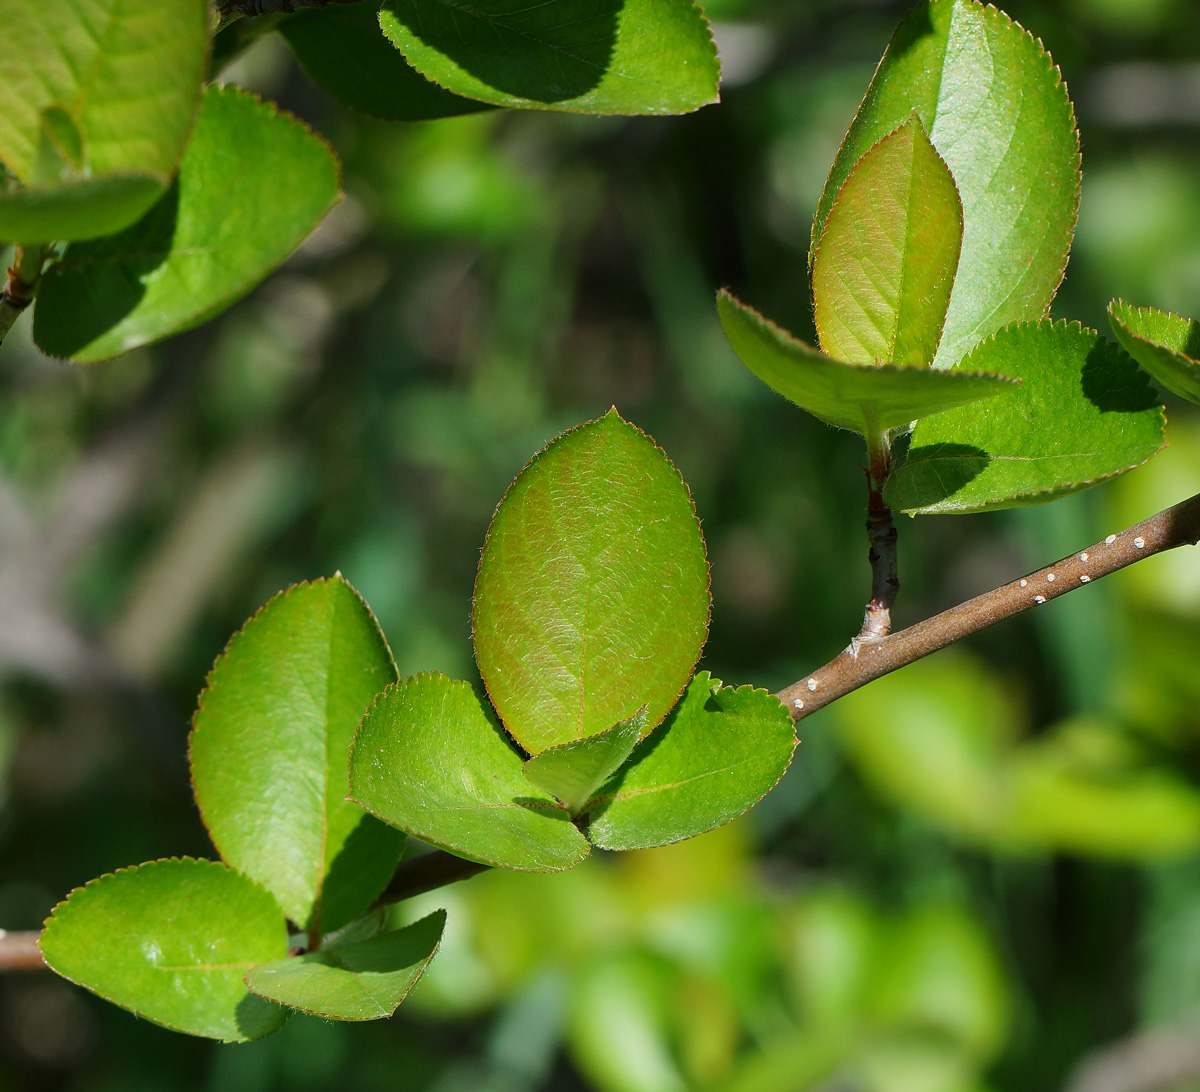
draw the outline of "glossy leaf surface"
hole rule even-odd
[[[117,231],[137,219],[165,189],[178,163],[198,105],[207,48],[207,5],[200,0],[12,0],[4,8],[4,32],[0,39],[0,158],[21,184],[0,192],[0,238],[29,242],[89,238]]]
[[[280,908],[262,887],[219,863],[185,858],[156,861],[104,876],[75,891],[56,907],[39,941],[44,955],[53,970],[91,991],[154,1022],[190,1034],[230,1041],[254,1040],[279,1028],[288,1012],[247,992],[243,978],[256,965],[285,957],[288,934]]]
[[[815,320],[823,352],[836,359],[861,364],[929,365],[935,356],[954,278],[962,234],[961,204],[951,174],[915,117],[872,147],[850,173],[829,213],[813,259],[812,280]]]
[[[1090,485],[1141,464],[1163,446],[1164,415],[1156,395],[1132,360],[1119,348],[1080,324],[1044,321],[1008,327],[975,348],[961,364],[966,369],[1002,368],[1023,382],[1016,393],[986,405],[950,412],[917,424],[905,464],[893,472],[884,492],[890,506],[909,512],[967,512],[1043,501]]]
[[[644,717],[635,716],[598,735],[560,745],[542,752],[525,762],[524,774],[532,783],[560,800],[572,815],[576,814],[595,792],[626,760],[641,737]]]
[[[523,763],[471,685],[437,674],[421,674],[388,688],[380,695],[363,720],[352,749],[350,763],[351,795],[356,802],[389,824],[458,855],[490,865],[533,871],[555,871],[571,867],[586,856],[590,848],[557,801],[536,789],[523,774]]]
[[[567,431],[534,457],[510,487],[497,510],[485,542],[476,583],[473,620],[477,662],[492,701],[508,731],[532,754],[570,741],[596,735],[645,708],[645,733],[662,720],[686,685],[706,638],[709,612],[708,571],[703,540],[688,489],[675,467],[651,439],[612,410],[604,417]]]
[[[691,0],[550,0],[532,5],[513,5],[502,0],[472,0],[468,3],[439,0],[386,0],[380,15],[382,29],[416,69],[452,92],[499,106],[549,109],[604,114],[667,114],[687,112],[717,101],[719,70],[710,31],[700,8]]]
[[[84,363],[98,361],[190,328],[239,298],[284,260],[339,199],[338,166],[327,146],[297,120],[233,86],[208,88],[175,184],[141,220],[121,233],[70,246],[62,259],[46,273],[35,314],[35,339],[44,352]]]
[[[369,115],[389,120],[412,121],[469,113],[488,108],[483,103],[457,96],[419,74],[381,32],[378,12],[373,5],[357,5],[297,11],[278,27],[312,80],[339,101]]]
[[[335,945],[299,956],[263,964],[246,974],[246,984],[254,994],[304,1012],[333,1019],[359,1021],[390,1017],[418,981],[438,947],[446,921],[446,911],[440,910],[409,926],[348,945]]]
[[[707,672],[698,672],[672,716],[638,746],[627,765],[600,791],[587,833],[593,844],[608,849],[634,849],[662,845],[698,835],[735,818],[756,803],[775,785],[788,766],[796,743],[793,720],[778,699],[766,691],[748,687],[724,687]]]
[[[728,340],[743,363],[768,386],[797,405],[830,424],[865,434],[872,431],[902,428],[922,417],[974,403],[1012,389],[1016,382],[1002,375],[962,371],[951,372],[911,366],[851,364],[837,361],[796,338],[723,290],[718,296],[718,310]]]
[[[1072,108],[1059,72],[1039,42],[1002,12],[977,0],[927,0],[914,7],[892,39],[835,161],[818,206],[812,237],[816,245],[839,190],[862,155],[916,112],[938,153],[950,169],[962,201],[964,229],[961,255],[935,365],[948,368],[976,343],[1010,322],[1043,318],[1062,278],[1076,218],[1080,179],[1078,141]]]
[[[270,890],[292,922],[328,933],[364,911],[386,884],[401,853],[404,837],[346,801],[348,751],[359,721],[375,696],[396,678],[390,652],[368,607],[344,579],[335,577],[289,588],[264,606],[231,641],[212,669],[195,715],[190,750],[193,787],[202,816],[223,859]]]
[[[1120,299],[1111,301],[1108,309],[1110,325],[1117,339],[1130,355],[1156,380],[1172,392],[1194,403],[1200,404],[1200,322],[1151,307],[1135,307]]]

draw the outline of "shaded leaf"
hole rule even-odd
[[[230,1041],[253,1040],[280,1028],[288,1011],[248,993],[243,979],[249,969],[282,958],[287,952],[287,930],[279,906],[260,885],[219,863],[187,858],[152,862],[104,876],[73,892],[53,910],[39,942],[47,962],[56,972],[95,993],[154,1022],[190,1034]]]
[[[1200,404],[1200,322],[1151,307],[1137,308],[1119,299],[1113,299],[1108,308],[1110,324],[1117,339],[1130,355],[1156,380],[1172,392],[1194,403]]]
[[[496,105],[605,114],[667,114],[687,112],[718,100],[719,67],[708,24],[694,0],[549,0],[533,5],[513,5],[494,0],[449,3],[445,0],[386,0],[379,17],[384,32],[417,70],[450,91]]]
[[[252,288],[297,247],[339,198],[338,166],[325,143],[294,118],[231,86],[208,88],[176,182],[142,219],[121,233],[70,246],[61,260],[46,272],[35,313],[34,336],[42,351],[84,363],[98,361],[185,330],[211,317]]]
[[[592,795],[626,760],[641,737],[645,715],[638,715],[614,726],[607,731],[594,736],[553,747],[534,756],[524,764],[524,775],[535,785],[559,799],[572,815],[576,815]]]
[[[246,984],[254,994],[307,1013],[339,1020],[360,1021],[390,1017],[418,981],[438,947],[446,921],[445,910],[438,910],[410,926],[354,943],[333,945],[301,956],[265,963],[246,974]]]
[[[390,653],[369,608],[341,575],[295,586],[271,599],[232,640],[211,671],[196,712],[189,747],[194,792],[201,814],[223,859],[270,890],[292,922],[324,932],[336,929],[365,910],[388,882],[403,847],[404,837],[345,800],[348,789],[347,756],[358,722],[376,695],[397,677]]]
[[[775,785],[788,766],[796,741],[792,718],[774,695],[748,686],[724,687],[706,671],[698,672],[673,714],[635,750],[628,763],[604,789],[593,804],[588,836],[594,844],[606,849],[634,849],[662,845],[698,835],[735,818],[756,803]]]
[[[369,115],[390,120],[412,121],[470,113],[489,108],[483,103],[457,96],[419,74],[381,32],[378,12],[374,5],[359,4],[298,11],[282,22],[278,28],[313,81],[340,102]]]
[[[978,346],[962,362],[963,369],[984,370],[1001,367],[1023,381],[1020,389],[1004,399],[939,415],[917,424],[905,464],[892,472],[883,494],[891,507],[915,513],[968,512],[1044,501],[1088,486],[1143,463],[1163,446],[1164,415],[1155,394],[1130,358],[1118,347],[1078,324],[1046,321],[1009,326]]]
[[[814,254],[812,276],[815,320],[823,352],[836,359],[861,364],[929,365],[934,358],[953,284],[962,234],[962,210],[953,179],[915,117],[872,147],[855,165],[831,207]]]
[[[492,701],[508,731],[531,753],[598,734],[645,709],[645,733],[662,720],[686,685],[706,638],[709,612],[708,573],[703,540],[687,486],[661,448],[613,410],[602,418],[568,430],[535,456],[512,484],[497,509],[484,546],[476,583],[473,620],[477,662]]]
[[[1017,383],[1006,376],[961,370],[951,372],[911,366],[850,364],[836,360],[802,342],[723,290],[718,295],[718,312],[731,346],[748,369],[779,394],[828,423],[864,434],[905,427],[922,417],[967,405],[1012,389]]]
[[[974,344],[1010,322],[1043,318],[1061,280],[1076,220],[1080,179],[1078,141],[1072,107],[1059,72],[1039,42],[997,8],[972,0],[926,0],[915,7],[894,34],[836,159],[819,202],[813,230],[814,250],[840,187],[869,148],[916,113],[952,175],[962,201],[964,232],[960,259],[935,365],[945,368],[960,360]]]
[[[439,674],[422,674],[385,689],[364,717],[350,753],[351,798],[387,823],[460,856],[491,865],[531,871],[555,871],[571,867],[587,856],[589,846],[557,801],[535,789],[523,773],[523,763],[471,686]]]
[[[0,238],[28,242],[91,238],[120,230],[140,217],[166,188],[177,165],[199,102],[208,42],[207,5],[201,0],[11,0],[4,10],[4,33],[0,38],[0,159],[19,183],[0,190]]]

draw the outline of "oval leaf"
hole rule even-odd
[[[629,762],[593,802],[588,837],[598,847],[616,850],[649,848],[696,836],[732,820],[753,806],[776,784],[789,765],[796,742],[793,721],[781,702],[767,691],[748,687],[724,687],[707,672],[698,672],[673,714],[635,750]]]
[[[410,926],[351,944],[333,946],[299,956],[263,964],[246,974],[246,984],[254,994],[306,1013],[346,1021],[362,1021],[390,1017],[412,989],[437,950],[446,922],[445,910],[438,910]]]
[[[309,77],[333,97],[362,113],[389,120],[414,121],[462,114],[488,109],[486,104],[458,96],[425,78],[412,67],[381,32],[377,10],[371,5],[300,10],[280,24],[279,31],[288,42]]]
[[[905,464],[893,471],[883,494],[891,507],[914,513],[968,512],[1040,502],[1086,487],[1141,464],[1163,447],[1164,414],[1151,387],[1128,355],[1094,331],[1072,323],[1046,321],[1010,326],[976,347],[962,362],[962,368],[981,369],[1000,367],[1023,381],[1020,389],[1008,397],[986,405],[953,411],[918,423]]]
[[[165,189],[177,165],[199,102],[208,42],[207,5],[201,0],[15,0],[4,7],[4,33],[0,38],[0,159],[21,185],[0,193],[0,238],[28,242],[90,238],[120,230],[140,217]]]
[[[237,634],[212,669],[195,715],[189,750],[195,798],[215,844],[226,862],[270,889],[289,918],[303,928],[329,933],[364,911],[386,885],[403,848],[403,837],[346,801],[348,751],[360,719],[377,694],[397,678],[391,656],[376,621],[356,591],[341,576],[293,587],[271,599]]]
[[[515,6],[496,0],[386,0],[379,16],[384,32],[417,70],[449,91],[495,105],[604,114],[668,114],[688,112],[718,100],[719,69],[711,34],[701,9],[691,0],[554,0]]]
[[[968,405],[1013,388],[1017,382],[1007,376],[961,370],[937,371],[922,367],[887,365],[863,365],[840,362],[799,340],[723,290],[718,295],[718,311],[729,343],[747,368],[778,393],[829,424],[864,434],[906,427],[921,417]]]
[[[598,735],[560,745],[542,752],[525,762],[524,774],[533,784],[555,796],[574,817],[601,785],[626,761],[641,737],[644,717],[636,716]]]
[[[338,166],[327,146],[302,123],[232,86],[208,88],[175,184],[142,219],[121,233],[70,246],[61,260],[46,272],[35,312],[34,337],[43,352],[85,363],[95,362],[188,329],[241,297],[289,255],[339,198]]]
[[[850,173],[829,213],[813,259],[812,280],[815,319],[822,349],[835,359],[864,364],[929,365],[934,358],[953,284],[962,234],[962,209],[952,176],[915,117],[869,150]]]
[[[39,942],[47,963],[60,975],[151,1021],[179,1031],[229,1041],[253,1040],[280,1028],[288,1012],[249,993],[243,980],[246,972],[259,964],[283,958],[287,950],[287,930],[281,910],[268,893],[253,881],[216,862],[183,858],[152,862],[106,875],[76,890],[53,910]]]
[[[709,612],[708,571],[703,540],[687,486],[662,450],[614,411],[562,434],[529,463],[506,492],[487,534],[476,582],[473,621],[477,662],[488,692],[506,728],[530,754],[604,732],[646,707],[644,733],[660,723],[686,685],[706,638]]]
[[[813,231],[814,250],[839,190],[866,151],[916,113],[955,181],[962,202],[964,229],[961,254],[935,365],[946,368],[961,359],[972,346],[1008,322],[1043,318],[1062,278],[1076,219],[1080,181],[1079,148],[1072,107],[1056,66],[1037,40],[997,8],[972,0],[926,0],[916,6],[895,33],[838,154],[819,203]]]
[[[589,845],[554,798],[537,791],[523,775],[522,762],[472,687],[439,674],[421,674],[386,689],[364,717],[350,753],[351,798],[389,824],[458,855],[490,865],[530,871],[556,871],[571,867],[588,855]]]
[[[1117,298],[1111,302],[1108,309],[1110,324],[1117,339],[1131,356],[1162,385],[1174,393],[1194,403],[1200,404],[1200,322],[1151,307],[1137,308]]]

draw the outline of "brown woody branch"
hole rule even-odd
[[[0,929],[0,972],[7,972],[46,969],[46,965],[37,944],[39,933],[35,931],[19,932],[8,932]]]

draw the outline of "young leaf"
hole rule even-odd
[[[835,359],[862,364],[929,365],[934,358],[953,284],[962,234],[962,210],[953,179],[915,117],[872,147],[850,173],[829,213],[813,258],[812,279],[815,320],[824,352]]]
[[[335,944],[298,957],[287,958],[260,965],[246,975],[246,985],[256,995],[306,1013],[346,1021],[361,1021],[390,1017],[412,989],[437,950],[446,921],[445,910],[438,910],[410,926],[346,945]]]
[[[1119,348],[1078,323],[1041,321],[1007,327],[971,351],[960,366],[978,370],[1000,367],[1022,380],[1022,387],[1009,397],[983,406],[952,411],[917,424],[905,463],[891,474],[883,495],[891,507],[914,513],[968,512],[1040,502],[1081,489],[1142,464],[1163,446],[1164,415],[1155,394],[1132,360]]]
[[[0,37],[0,159],[20,184],[0,191],[0,238],[24,242],[91,238],[120,230],[141,216],[165,189],[178,163],[199,102],[208,42],[207,5],[201,0],[12,0],[4,9],[4,33]]]
[[[556,871],[572,867],[588,855],[589,846],[558,802],[536,790],[524,776],[520,759],[471,685],[437,674],[422,674],[385,689],[366,714],[355,738],[350,757],[350,783],[352,800],[391,825],[458,855],[490,865],[530,871]]]
[[[1131,356],[1163,386],[1191,402],[1200,404],[1200,322],[1150,307],[1138,308],[1115,298],[1108,307],[1110,324],[1117,339]]]
[[[179,1031],[229,1041],[253,1040],[280,1028],[288,1011],[248,993],[243,980],[248,969],[286,956],[287,932],[282,912],[269,894],[253,881],[216,862],[185,858],[156,861],[108,874],[76,890],[53,910],[39,942],[46,961],[58,974],[151,1021]]]
[[[900,25],[887,49],[835,161],[819,203],[813,230],[814,250],[839,191],[857,162],[875,143],[907,121],[914,110],[953,177],[963,204],[962,252],[934,366],[947,367],[959,361],[973,345],[1007,323],[1043,318],[1062,278],[1077,213],[1080,178],[1078,139],[1071,105],[1057,68],[1039,42],[997,8],[972,0],[922,0]]]
[[[193,327],[243,295],[289,255],[339,198],[338,166],[327,146],[300,122],[237,88],[212,86],[207,91],[175,184],[140,221],[118,234],[71,246],[44,279],[35,313],[34,336],[42,351],[83,363],[92,363]]]
[[[708,572],[703,540],[687,486],[662,450],[614,411],[560,435],[528,464],[506,492],[487,534],[476,582],[473,621],[477,662],[488,692],[506,728],[530,754],[603,732],[646,707],[644,733],[660,723],[686,685],[706,638],[709,611]]]
[[[531,5],[514,5],[492,0],[449,3],[445,0],[386,0],[379,16],[383,31],[418,71],[454,93],[499,106],[546,109],[603,114],[667,114],[688,112],[718,100],[719,66],[705,15],[692,0],[549,0]]]
[[[281,23],[278,31],[288,42],[310,78],[333,97],[362,113],[389,120],[414,121],[462,114],[488,109],[486,104],[452,94],[416,71],[381,32],[378,12],[373,5],[300,10]]]
[[[200,812],[223,859],[270,890],[290,919],[301,927],[329,933],[364,911],[387,883],[405,839],[346,800],[348,751],[359,721],[375,696],[397,677],[390,653],[369,608],[341,576],[295,586],[276,596],[249,621],[214,665],[196,711],[189,745],[193,784]]]
[[[645,716],[641,714],[617,724],[607,731],[594,736],[553,747],[529,759],[524,765],[525,776],[535,785],[558,798],[572,815],[577,814],[592,795],[626,760],[641,737]]]
[[[1018,382],[1006,376],[959,370],[943,371],[911,366],[850,364],[835,360],[795,338],[723,289],[718,295],[718,311],[730,345],[748,369],[779,394],[828,423],[864,434],[905,427],[921,417],[964,406],[1012,389]]]
[[[779,781],[790,761],[796,742],[793,721],[779,700],[768,692],[750,687],[723,687],[705,671],[698,672],[673,714],[636,749],[625,767],[595,800],[587,836],[595,845],[607,849],[634,849],[662,845],[698,835],[732,820],[758,802]]]

